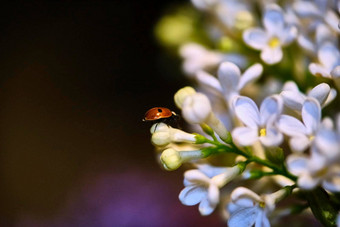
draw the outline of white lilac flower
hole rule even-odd
[[[338,115],[336,120],[337,126],[335,130],[334,129],[333,123],[331,120],[327,121],[327,117],[322,123],[322,127],[318,130],[315,140],[316,151],[320,153],[323,157],[330,161],[334,162],[335,161],[340,160],[340,115]]]
[[[270,4],[265,8],[265,12],[263,18],[263,23],[265,30],[261,28],[252,28],[245,30],[243,34],[243,38],[246,44],[253,48],[257,50],[261,50],[261,58],[265,63],[270,64],[274,64],[280,62],[283,56],[282,47],[286,46],[294,40],[297,35],[297,30],[295,26],[285,24],[285,20],[284,15],[280,7],[274,4]]]
[[[319,103],[316,99],[308,97],[303,104],[301,112],[302,122],[294,117],[286,115],[281,115],[278,120],[277,123],[279,130],[290,137],[289,143],[292,150],[298,152],[302,152],[308,148],[311,144],[311,143],[315,138],[317,132],[321,123],[321,108]]]
[[[248,189],[243,187],[237,187],[231,194],[231,203],[227,206],[230,213],[230,217],[228,221],[228,226],[232,227],[247,226],[252,226],[255,224],[256,227],[269,227],[270,225],[267,215],[271,213],[275,208],[275,203],[279,201],[286,196],[287,190],[283,189],[271,194],[260,196]]]
[[[225,126],[215,115],[212,110],[211,104],[207,96],[201,93],[195,92],[191,89],[186,87],[187,88],[180,89],[175,95],[175,100],[176,104],[182,111],[182,115],[184,119],[188,122],[192,124],[202,124],[204,123],[210,126],[217,135],[222,139],[228,139],[229,135],[228,131]]]
[[[203,71],[198,72],[196,76],[197,79],[200,84],[206,87],[211,88],[221,94],[224,98],[229,107],[230,107],[232,100],[235,96],[239,95],[243,88],[248,84],[254,81],[259,78],[262,73],[263,69],[262,65],[257,63],[249,67],[242,75],[238,66],[230,62],[224,62],[220,64],[217,74],[218,79],[211,75]]]
[[[184,72],[188,75],[195,75],[196,72],[200,70],[205,70],[210,69],[215,67],[219,64],[224,61],[229,61],[233,62],[243,68],[247,63],[244,57],[238,54],[224,54],[216,51],[208,50],[204,47],[198,44],[193,43],[189,43],[184,45],[180,49],[180,56],[184,59],[183,68]]]
[[[330,1],[325,0],[321,1],[315,0],[317,1],[308,1],[305,0],[301,1],[297,1],[293,3],[293,7],[298,16],[302,18],[309,18],[313,20],[315,20],[310,22],[310,24],[314,25],[318,24],[322,22],[326,23],[333,31],[333,32],[340,33],[338,26],[339,17],[330,6],[331,5]]]
[[[337,227],[340,227],[340,212],[339,210],[338,215],[336,221]],[[339,9],[339,11],[340,11],[340,10]],[[340,27],[340,26],[339,25],[339,27]]]
[[[160,155],[160,160],[163,165],[164,169],[171,171],[177,169],[185,162],[196,160],[200,159],[204,157],[204,155],[201,150],[180,151],[176,151],[178,150],[172,148],[168,148],[162,152],[161,157]]]
[[[219,189],[221,188],[240,174],[240,168],[236,165],[237,166],[225,168],[221,167],[214,167],[202,166],[202,168],[193,170],[189,170],[184,173],[184,184],[185,188],[180,192],[179,197],[180,200],[184,205],[191,206],[195,205],[199,203],[199,210],[202,215],[209,215],[214,211],[220,200],[220,193]]]
[[[165,146],[173,142],[177,143],[179,142],[194,143],[196,142],[195,135],[190,133],[185,132],[179,129],[172,128],[172,127],[163,123],[155,123],[151,128],[152,137],[151,140],[154,145],[159,146]]]
[[[317,76],[321,76],[326,78],[330,78],[334,80],[337,84],[338,85],[340,85],[340,52],[338,48],[333,44],[329,42],[325,42],[319,49],[317,54],[319,63],[312,63],[309,65],[309,69],[312,74]]]
[[[238,145],[242,146],[248,146],[253,145],[256,141],[260,141],[262,145],[269,147],[277,146],[281,143],[283,139],[283,135],[274,127],[274,123],[277,118],[281,113],[283,105],[282,99],[277,95],[272,95],[274,96],[267,97],[262,103],[259,110],[254,101],[247,97],[240,96],[234,99],[234,108],[236,116],[242,121],[245,126],[235,128],[232,133],[233,138]]]
[[[335,97],[337,93],[335,89],[331,89],[329,85],[325,83],[322,83],[316,86],[312,89],[306,95],[299,91],[299,90],[295,82],[291,81],[289,81],[284,84],[282,91],[283,90],[280,94],[282,96],[285,106],[286,106],[293,110],[301,112],[302,106],[307,97],[311,97],[316,99],[320,104],[323,107],[330,103]]]
[[[316,28],[311,28],[309,32],[309,30],[305,32],[306,34],[302,33],[298,35],[297,41],[300,46],[309,53],[313,56],[317,55],[317,52],[320,47],[326,42],[330,42],[334,44],[338,43],[337,42],[337,35],[331,31],[329,27],[323,23],[321,23],[316,25]],[[311,39],[314,38],[313,40]]]
[[[339,162],[332,163],[317,151],[315,151],[316,147],[312,147],[311,156],[292,154],[288,156],[287,161],[287,167],[290,172],[298,177],[297,184],[301,189],[310,190],[320,185],[327,190],[334,192],[340,192],[340,166]]]

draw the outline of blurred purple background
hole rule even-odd
[[[152,27],[168,6],[182,1],[133,1],[24,1],[6,4],[1,6],[0,47],[0,141],[0,226],[191,226],[222,225],[218,212],[206,218],[200,216],[197,207],[185,207],[179,202],[178,195],[182,187],[183,169],[175,172],[165,172],[158,166],[150,140],[149,125],[145,125],[141,120],[146,110],[154,106],[166,106],[174,109],[173,98],[175,91],[188,83],[176,71],[172,72],[163,64],[168,62],[153,38]]]

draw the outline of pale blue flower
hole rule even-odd
[[[273,64],[277,63],[281,61],[283,56],[282,47],[286,46],[292,42],[296,38],[297,34],[297,28],[294,26],[285,24],[285,20],[284,15],[280,7],[274,4],[270,4],[265,8],[265,12],[263,18],[263,24],[265,29],[259,28],[253,28],[246,30],[243,34],[243,38],[246,44],[253,48],[257,50],[261,50],[261,58],[265,63],[269,64]]]
[[[268,147],[277,146],[281,143],[283,139],[283,135],[278,131],[274,125],[274,123],[278,116],[281,114],[283,106],[283,102],[279,95],[272,95],[274,96],[267,97],[262,103],[259,110],[254,101],[247,97],[240,96],[234,99],[234,106],[235,114],[239,119],[245,126],[235,128],[232,133],[233,138],[235,142],[241,146],[248,146],[253,145],[256,141],[260,141],[263,145]]]

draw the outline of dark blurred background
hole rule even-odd
[[[188,82],[180,75],[171,75],[162,64],[167,63],[167,59],[153,37],[153,27],[167,7],[184,1],[132,1],[19,1],[3,4],[0,9],[0,131],[0,226],[192,226],[221,225],[220,217],[216,213],[208,217],[200,217],[197,207],[184,207],[177,198],[182,187],[183,170],[168,173],[159,167],[150,140],[149,126],[140,121],[147,109],[156,106],[174,108],[173,94]]]

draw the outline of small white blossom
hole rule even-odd
[[[312,74],[318,76],[320,76],[333,79],[335,82],[340,84],[340,52],[338,48],[332,43],[328,42],[326,42],[319,48],[318,53],[318,59],[319,63],[312,63],[309,65],[309,69]]]
[[[339,163],[330,163],[324,156],[320,155],[320,152],[315,151],[316,147],[312,147],[311,156],[291,154],[287,159],[287,167],[290,172],[298,177],[297,183],[299,187],[306,190],[310,190],[321,184],[325,189],[334,192],[340,192],[340,167]]]
[[[238,54],[224,54],[216,51],[208,50],[204,47],[198,44],[192,43],[183,45],[180,49],[180,56],[184,59],[183,68],[184,72],[188,75],[195,75],[195,73],[201,70],[210,69],[215,67],[219,64],[224,61],[229,61],[233,62],[243,68],[246,64],[246,61],[244,57]]]
[[[252,226],[255,224],[256,227],[269,227],[270,225],[267,215],[271,213],[275,208],[275,203],[282,199],[287,193],[285,189],[283,189],[271,194],[260,196],[248,189],[243,187],[237,187],[231,194],[231,202],[228,207],[230,213],[230,217],[228,221],[228,226],[232,227],[247,226]]]
[[[278,125],[279,130],[290,137],[289,143],[292,150],[298,152],[302,152],[307,149],[310,145],[312,141],[313,141],[321,123],[321,108],[319,103],[316,99],[312,98],[306,98],[306,100],[303,104],[301,112],[302,122],[294,117],[286,115],[281,115],[277,122],[277,127]]]
[[[235,96],[239,95],[243,88],[248,84],[254,81],[259,78],[262,73],[263,69],[262,65],[257,63],[250,67],[242,74],[238,66],[230,62],[224,62],[219,65],[217,76],[218,74],[218,79],[211,75],[203,71],[198,72],[196,76],[199,83],[204,86],[211,88],[220,93],[225,99],[228,105],[230,105],[232,100]]]
[[[185,188],[180,192],[179,197],[180,201],[185,205],[190,206],[195,205],[199,203],[199,210],[202,215],[208,215],[212,213],[218,204],[220,200],[220,193],[219,189],[238,176],[240,172],[240,168],[236,164],[236,166],[227,168],[217,167],[211,167],[205,166],[199,169],[186,171],[184,175],[184,184]]]
[[[247,30],[243,33],[243,38],[246,44],[253,48],[257,50],[261,50],[261,58],[265,63],[270,64],[274,64],[280,62],[283,56],[283,53],[281,47],[285,46],[289,44],[294,40],[297,35],[297,30],[295,26],[285,24],[285,20],[284,15],[280,7],[274,4],[270,4],[265,8],[265,12],[263,18],[263,23],[265,30],[261,28],[251,28]]]
[[[236,116],[242,121],[245,126],[243,127],[238,127],[233,130],[232,135],[236,143],[242,146],[249,146],[254,144],[258,140],[265,146],[269,147],[278,145],[282,142],[283,138],[282,134],[275,128],[273,124],[276,118],[278,117],[282,110],[283,104],[282,99],[278,95],[274,95],[266,98],[262,103],[259,111],[254,101],[247,97],[240,96],[234,100],[234,108]]]
[[[335,97],[337,93],[335,89],[331,89],[329,85],[325,83],[322,83],[316,86],[312,89],[306,95],[299,91],[299,90],[295,82],[291,81],[289,81],[284,84],[283,90],[280,94],[282,97],[285,105],[290,108],[290,109],[295,110],[300,112],[302,108],[304,101],[306,101],[307,97],[311,97],[316,99],[320,104],[323,107],[330,103]]]
[[[309,18],[313,20],[308,23],[313,24],[318,24],[322,22],[327,24],[333,31],[333,32],[340,33],[338,29],[338,25],[339,17],[334,11],[334,10],[329,7],[331,5],[329,1],[325,0],[319,1],[309,1],[303,0],[301,1],[297,1],[293,3],[293,7],[298,16],[302,18]]]

